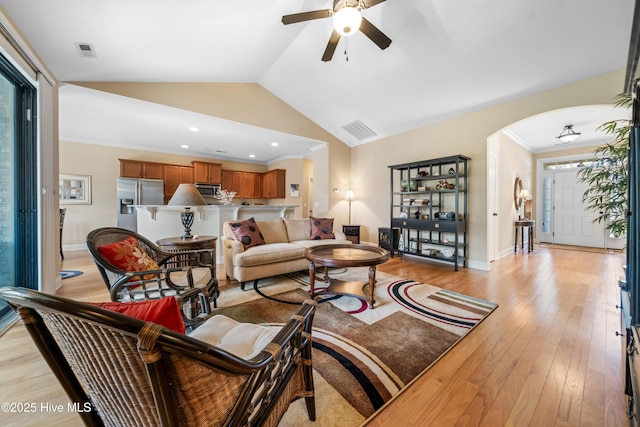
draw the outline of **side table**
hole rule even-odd
[[[355,244],[359,244],[360,242],[360,225],[343,225],[342,228],[343,233],[346,235],[347,240],[348,240]]]
[[[533,251],[533,229],[535,225],[535,220],[516,220],[514,224],[515,237],[514,252],[517,252],[518,244],[518,231],[520,231],[520,241],[521,249],[524,250],[524,229],[527,228],[528,243],[527,247],[529,252]]]
[[[180,237],[173,237],[160,239],[155,242],[161,250],[168,252],[179,252],[199,250],[204,250],[199,256],[199,262],[211,265],[213,278],[214,287],[210,291],[217,289],[216,268],[216,250],[217,236],[208,236],[196,235],[191,238],[183,239]],[[211,294],[211,298],[215,299],[218,295]]]

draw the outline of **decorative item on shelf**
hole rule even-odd
[[[417,182],[415,181],[409,181],[409,191],[417,191]]]
[[[417,210],[414,214],[415,219],[420,219],[420,212],[418,211]]]
[[[447,245],[449,244],[449,240],[445,238],[445,239],[442,240],[442,244]]]
[[[409,218],[408,217],[408,213],[403,211],[401,212],[400,213],[400,218],[405,219]]]
[[[450,175],[451,173],[452,175],[455,174],[455,170],[452,166],[451,169],[450,167],[448,171]]]
[[[442,255],[446,257],[447,258],[451,258],[454,256],[455,252],[455,248],[443,248],[441,251]]]
[[[408,180],[401,180],[400,183],[400,191],[403,192],[407,192],[409,188],[409,185]]]
[[[193,237],[191,234],[191,226],[193,225],[194,213],[189,209],[194,206],[205,206],[207,203],[194,184],[180,184],[168,203],[168,206],[184,206],[184,210],[181,214],[181,221],[184,228],[184,235],[180,237],[185,240]]]
[[[216,199],[222,202],[224,206],[230,205],[232,200],[235,196],[237,192],[225,190],[220,190],[215,196]]]
[[[415,199],[412,204],[412,205],[417,206],[422,206],[423,202],[423,200],[421,199]]]
[[[349,220],[348,224],[351,224],[351,204],[355,197],[354,191],[352,189],[348,189],[345,195],[345,199],[346,201],[347,199],[349,208],[348,213],[348,220]]]
[[[440,182],[436,185],[436,189],[438,190],[445,189],[455,189],[455,184],[451,183],[448,183],[447,181],[438,181]]]
[[[423,178],[429,176],[429,173],[426,171],[419,171],[417,174],[418,177]]]
[[[429,187],[423,186],[418,186],[418,191],[421,192],[427,191],[427,188]]]
[[[422,217],[422,219],[429,220],[427,219],[431,219],[430,218],[429,214],[423,214]]]
[[[447,220],[454,221],[456,216],[455,212],[438,212],[434,214],[434,218],[440,220]]]

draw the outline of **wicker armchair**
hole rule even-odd
[[[218,282],[215,276],[214,260],[212,250],[198,250],[173,253],[165,252],[145,237],[129,230],[112,227],[95,229],[87,235],[86,246],[94,261],[109,291],[112,301],[122,302],[149,299],[157,299],[167,296],[178,295],[190,289],[200,288],[207,301],[188,301],[183,311],[185,323],[190,326],[202,320],[210,311],[210,302],[217,308]],[[129,271],[116,267],[102,255],[100,247],[120,242],[130,237],[134,238],[138,245],[158,266],[159,270]]]
[[[311,359],[311,330],[316,303],[310,300],[305,302],[262,350],[248,361],[223,350],[149,322],[145,322],[89,305],[23,288],[0,287],[0,295],[20,316],[37,347],[72,401],[92,410],[78,413],[87,426],[276,426],[291,402],[305,396],[309,420],[315,420],[315,406]],[[241,324],[255,327],[259,325]]]

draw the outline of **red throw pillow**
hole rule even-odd
[[[179,306],[174,297],[166,297],[155,300],[146,300],[135,302],[113,302],[87,303],[89,304],[132,317],[143,321],[147,321],[155,323],[180,333],[185,334],[185,328]]]
[[[255,246],[265,244],[265,240],[256,223],[253,217],[243,221],[231,222],[229,225],[237,240],[241,242],[245,249]]]
[[[137,271],[160,270],[158,265],[138,244],[137,240],[132,235],[124,240],[110,244],[97,247],[102,255],[109,263],[115,267],[128,272]],[[147,274],[142,278],[149,280],[154,278],[154,274]],[[140,280],[139,276],[135,276],[128,281],[136,281]]]
[[[333,218],[318,218],[310,217],[311,229],[310,239],[314,240],[327,239],[334,239],[335,237],[333,230]]]

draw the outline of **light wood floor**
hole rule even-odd
[[[383,271],[498,303],[500,307],[430,369],[368,423],[366,427],[446,425],[467,426],[627,426],[621,359],[621,338],[615,335],[620,330],[617,280],[622,274],[623,255],[594,253],[535,247],[535,252],[514,254],[495,262],[490,272],[466,269],[454,273],[451,266],[407,259],[393,259],[378,268]],[[65,411],[68,400],[22,327],[18,323],[0,338],[0,402],[33,402],[37,404],[37,413],[23,414],[0,413],[0,426],[81,426],[78,415]],[[64,280],[58,295],[86,301],[108,300],[108,295],[89,257],[82,251],[65,253],[64,269],[77,269],[85,272],[81,276]],[[46,412],[46,403],[65,406],[63,413]],[[224,285],[224,274],[219,267],[218,275]]]

